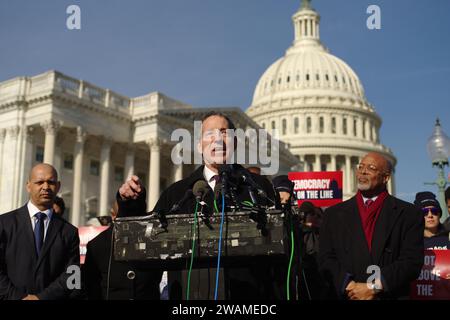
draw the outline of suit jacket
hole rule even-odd
[[[224,274],[227,285],[228,298],[233,299],[281,299],[284,293],[283,285],[285,281],[284,270],[280,271],[271,265],[267,260],[259,261],[254,260],[254,265],[248,268],[228,268]],[[178,203],[188,189],[191,189],[197,180],[204,180],[203,171],[203,164],[188,177],[173,184],[162,193],[153,211],[165,213],[169,212],[173,205]],[[191,282],[191,298],[198,299],[212,299],[214,294],[215,268],[196,270],[192,273]],[[135,201],[121,201],[118,195],[119,211],[119,216],[138,216],[146,213],[145,192]],[[176,272],[169,272],[169,290],[171,299],[181,299],[185,291],[183,287],[186,282],[186,273],[184,270],[181,275]],[[270,200],[258,197],[258,204],[267,205],[277,202],[272,184],[264,177],[250,173],[252,178],[265,192]],[[179,213],[193,213],[195,209],[195,197],[189,197],[185,202],[181,203]],[[209,188],[204,200],[207,206],[203,212],[213,214],[214,192]],[[246,187],[240,185],[236,193],[239,202],[252,200]],[[239,165],[234,165],[236,169],[244,169]],[[173,283],[170,279],[176,279]]]
[[[67,279],[75,273],[66,273],[68,267],[72,265],[79,266],[79,238],[77,228],[54,213],[49,224],[44,244],[41,253],[38,258],[35,249],[34,235],[27,205],[0,216],[0,300],[7,299],[21,299],[30,294],[37,295],[39,299],[44,300],[64,299],[68,298],[72,291],[67,288]]]
[[[410,282],[417,278],[423,265],[424,251],[423,240],[424,222],[423,215],[415,206],[389,195],[386,199],[376,223],[372,241],[372,250],[369,251],[358,210],[356,197],[329,208],[325,212],[320,234],[319,265],[332,290],[330,298],[344,297],[344,290],[349,281],[366,282],[373,272],[367,273],[367,269],[371,264],[380,267],[382,284],[384,292],[379,297],[383,299],[395,299],[409,296]]]
[[[162,271],[158,269],[146,269],[145,264],[140,264],[136,262],[118,261],[114,260],[114,256],[111,256],[111,262],[109,274],[109,286],[108,299],[113,300],[146,299],[159,299],[159,284],[161,280]],[[111,252],[112,226],[101,233],[87,244],[87,250],[85,262],[83,270],[86,294],[88,299],[93,300],[99,300],[106,299],[108,287],[108,270]],[[132,271],[136,274],[134,280],[130,280],[127,276],[128,271]]]

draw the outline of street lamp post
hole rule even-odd
[[[424,184],[431,185],[436,185],[438,188],[438,199],[440,203],[443,213],[441,218],[441,222],[445,221],[449,215],[448,214],[447,205],[445,199],[445,188],[448,182],[445,176],[444,171],[445,167],[449,165],[448,159],[450,152],[450,141],[443,131],[440,125],[439,119],[437,118],[433,134],[428,140],[427,147],[430,158],[431,158],[433,167],[438,167],[438,178],[433,182]]]

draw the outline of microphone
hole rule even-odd
[[[231,197],[232,202],[237,209],[240,210],[240,204],[237,200],[237,196],[235,192],[235,187],[234,189],[232,185],[229,184],[233,183],[233,174],[235,170],[232,164],[224,164],[219,166],[218,171],[221,178],[221,193],[225,196],[227,192],[228,192]]]
[[[242,180],[242,181],[248,185],[258,193],[258,195],[262,196],[263,197],[267,197],[267,195],[265,191],[261,189],[261,187],[254,181],[249,172],[245,169],[241,170],[240,169],[237,173]]]
[[[206,181],[204,180],[198,180],[194,185],[192,189],[192,193],[193,193],[197,201],[200,202],[204,199],[205,196],[208,191],[208,185]]]
[[[229,178],[231,178],[231,175],[233,171],[233,169],[232,165],[228,164],[221,164],[218,169],[218,173],[221,178],[221,191],[224,195],[228,190],[228,186]]]
[[[192,190],[197,202],[202,205],[199,214],[199,215],[206,226],[211,230],[213,230],[213,228],[210,223],[209,219],[209,215],[207,215],[203,214],[203,206],[207,204],[203,201],[203,200],[209,190],[210,190],[208,185],[206,181],[204,180],[198,180],[194,185]]]

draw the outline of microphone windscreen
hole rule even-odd
[[[204,180],[197,180],[192,189],[194,196],[199,197],[203,197],[204,193],[205,195],[208,189],[208,185],[206,181]]]

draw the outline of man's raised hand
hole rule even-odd
[[[119,189],[119,193],[122,200],[129,200],[133,199],[133,200],[137,199],[140,194],[144,191],[144,188],[138,176],[134,175],[132,175],[130,179],[123,184]]]

